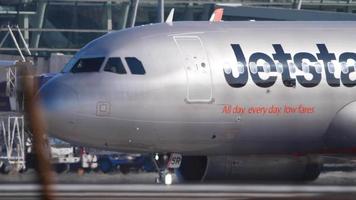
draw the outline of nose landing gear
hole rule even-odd
[[[182,155],[177,153],[172,153],[168,154],[155,154],[153,158],[153,162],[155,166],[158,173],[158,177],[156,179],[156,183],[162,183],[166,185],[171,185],[173,182],[173,175],[175,171],[175,169],[179,168],[182,160]]]

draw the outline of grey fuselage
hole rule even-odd
[[[71,63],[81,58],[102,57],[120,57],[123,61],[127,74],[118,74],[104,71],[105,60],[99,72],[77,73],[70,73],[71,64],[67,65],[63,71],[44,85],[40,92],[46,105],[50,104],[53,107],[45,107],[49,133],[68,141],[83,145],[129,152],[175,152],[192,155],[236,155],[259,154],[285,154],[336,153],[354,151],[356,143],[356,118],[356,88],[350,85],[345,86],[338,76],[339,86],[330,86],[326,77],[327,64],[316,57],[319,52],[316,44],[324,44],[330,52],[335,54],[337,64],[340,55],[345,52],[356,52],[356,23],[352,22],[174,22],[142,26],[107,34],[88,44],[76,54]],[[257,52],[267,55],[275,62],[273,44],[280,44],[285,52],[291,55],[293,64],[293,56],[301,52],[312,54],[322,65],[321,79],[313,87],[305,87],[297,79],[295,85],[291,87],[284,84],[281,75],[272,70],[276,79],[271,86],[263,87],[256,84],[249,66],[244,68],[248,78],[246,84],[242,86],[230,85],[226,77],[230,73],[237,79],[237,64],[248,64],[249,57]],[[125,61],[125,57],[134,57],[142,61],[146,74],[132,74]],[[232,48],[232,44],[239,45],[246,59],[246,63],[239,62]],[[296,69],[301,77],[309,73]],[[335,64],[335,74],[341,74],[340,69]],[[263,72],[259,72],[262,83],[269,77],[263,79]],[[262,65],[259,60],[256,65]]]

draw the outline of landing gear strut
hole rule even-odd
[[[173,153],[170,154],[154,154],[156,155],[151,158],[153,158],[153,162],[155,166],[158,173],[158,177],[156,179],[156,183],[162,183],[166,185],[171,185],[173,182],[173,176],[175,169],[179,168],[181,163],[182,158],[181,154]]]

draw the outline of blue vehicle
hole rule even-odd
[[[108,173],[116,170],[119,169],[121,173],[126,174],[130,172],[131,171],[138,171],[142,170],[146,172],[151,172],[155,171],[155,168],[150,155],[134,154],[121,154],[117,153],[119,154],[108,154],[98,155],[98,166],[100,170],[104,173]]]

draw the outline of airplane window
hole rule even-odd
[[[332,62],[328,62],[327,64],[329,73],[334,73],[335,72],[335,68],[333,63]]]
[[[77,62],[71,70],[72,73],[76,73],[91,72],[99,72],[101,66],[104,60],[104,57],[101,57],[97,58],[83,58],[77,61]]]
[[[321,63],[320,62],[316,62],[315,65],[316,72],[320,74],[321,73],[323,68],[322,67]]]
[[[239,73],[242,74],[244,73],[244,64],[241,62],[237,62],[237,68]]]
[[[255,62],[250,62],[249,64],[250,70],[252,74],[255,74],[259,71],[257,71],[257,67]]]
[[[125,59],[127,63],[132,74],[145,74],[145,70],[143,66],[141,61],[134,57],[126,57]]]
[[[282,74],[283,72],[283,67],[282,63],[277,62],[276,65],[276,69],[278,73]]]
[[[230,67],[226,66],[224,67],[224,71],[227,75],[228,74],[232,73],[232,69]]]
[[[119,74],[125,74],[127,73],[121,60],[119,57],[112,57],[114,58],[109,58],[109,59],[106,64],[104,70],[104,71],[109,72],[111,72]]]
[[[271,69],[270,68],[270,64],[266,62],[263,64],[263,69],[265,73],[270,73]]]
[[[349,73],[349,70],[346,62],[342,62],[340,63],[342,72],[345,74]]]
[[[289,66],[289,70],[291,74],[292,74],[296,73],[296,68],[294,64],[295,63],[290,63],[288,64]]]
[[[308,63],[304,62],[302,64],[302,69],[304,73],[309,73],[309,67]]]

